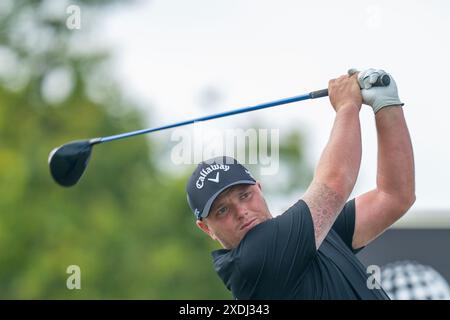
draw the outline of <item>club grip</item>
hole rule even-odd
[[[376,81],[372,86],[378,87],[383,86],[389,86],[391,80],[389,76],[390,75],[384,74],[380,77],[378,77]]]
[[[385,74],[380,77],[377,80],[372,86],[376,86],[374,87],[381,86],[389,86],[391,80],[389,76],[390,75]],[[328,96],[328,89],[324,89],[315,91],[309,93],[310,98],[313,99]]]
[[[322,97],[328,96],[328,89],[324,89],[315,91],[309,93],[311,99],[314,99]]]

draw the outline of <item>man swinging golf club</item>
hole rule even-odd
[[[212,252],[215,270],[236,299],[389,299],[382,288],[367,286],[368,274],[355,255],[396,221],[411,207],[415,200],[414,163],[412,147],[395,81],[391,78],[389,86],[373,86],[375,81],[386,74],[383,70],[369,69],[359,73],[354,70],[336,79],[329,81],[328,90],[331,104],[336,114],[330,137],[317,165],[313,179],[305,194],[283,214],[273,218],[264,199],[261,184],[254,179],[246,168],[230,157],[219,157],[200,163],[190,178],[186,186],[188,202],[197,219],[197,226],[215,240],[219,241],[224,249]],[[377,187],[353,199],[348,199],[354,187],[360,166],[362,147],[359,114],[362,103],[371,106],[375,114],[378,142]]]

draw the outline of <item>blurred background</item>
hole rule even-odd
[[[128,1],[2,0],[0,4],[0,299],[232,299],[213,269],[210,252],[220,246],[198,230],[186,200],[184,187],[196,163],[174,163],[172,151],[177,144],[171,130],[102,145],[95,148],[85,176],[74,188],[61,188],[52,181],[46,162],[51,149],[69,141],[109,135],[165,124],[305,93],[327,87],[328,80],[345,73],[350,68],[382,68],[393,75],[398,86],[415,151],[417,200],[413,207],[391,230],[362,252],[365,264],[383,264],[402,259],[411,259],[432,266],[449,280],[450,200],[448,184],[450,156],[446,77],[450,70],[450,42],[446,31],[450,29],[450,4],[445,1],[333,1],[179,0]],[[210,121],[204,125],[204,130],[275,129],[279,135],[279,171],[270,175],[261,174],[258,164],[248,166],[262,183],[268,204],[274,215],[282,213],[300,197],[311,180],[314,168],[331,130],[334,114],[328,100],[323,98]],[[363,156],[359,177],[352,198],[376,186],[376,133],[373,111],[364,106],[361,113]],[[75,264],[81,269],[81,290],[68,290],[66,269]]]

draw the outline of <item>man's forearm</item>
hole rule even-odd
[[[378,157],[377,180],[377,190],[394,195],[407,205],[411,205],[415,198],[415,187],[414,164],[413,150],[409,133],[403,113],[402,107],[385,107],[376,114],[376,123],[378,139]]]
[[[359,109],[355,106],[350,106],[339,110],[336,115],[335,121],[331,133],[330,138],[322,154],[317,166],[314,179],[328,184],[335,184],[340,186],[341,195],[345,201],[351,193],[356,182],[360,166],[362,149],[361,144],[361,133],[359,115]]]

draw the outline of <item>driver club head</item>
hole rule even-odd
[[[99,143],[99,139],[75,141],[56,148],[50,152],[48,160],[51,174],[54,180],[61,186],[68,187],[75,185],[79,180],[83,174],[88,164],[91,155],[93,144]]]

